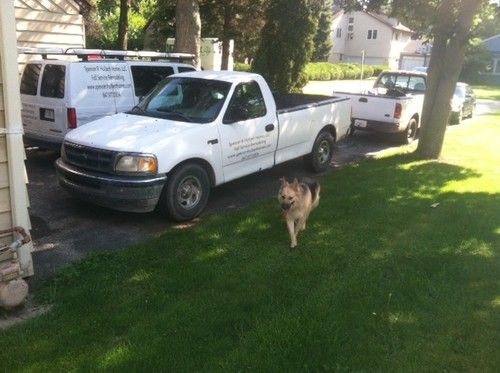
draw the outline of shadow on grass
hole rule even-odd
[[[398,156],[363,163],[322,178],[322,202],[311,217],[307,229],[299,238],[300,250],[288,251],[288,236],[276,202],[271,200],[230,214],[214,217],[193,228],[174,231],[120,253],[97,255],[63,271],[45,288],[45,296],[54,303],[53,312],[20,327],[2,333],[0,358],[8,370],[101,369],[142,371],[147,370],[364,370],[489,370],[500,364],[497,352],[500,301],[498,297],[500,194],[446,192],[443,188],[449,183],[481,176],[471,170],[436,162],[413,162],[412,156]]]

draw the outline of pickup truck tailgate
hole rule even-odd
[[[395,97],[384,95],[354,94],[334,92],[336,95],[349,97],[351,101],[352,115],[352,119],[359,119],[382,122],[399,122],[399,119],[394,117],[397,102],[403,106],[399,109],[402,109],[409,97]]]

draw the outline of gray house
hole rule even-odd
[[[485,47],[489,50],[492,55],[492,72],[490,72],[494,75],[498,75],[500,78],[500,34],[493,36],[484,40]]]

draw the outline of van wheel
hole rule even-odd
[[[162,213],[167,213],[176,221],[182,222],[191,220],[199,215],[203,210],[207,204],[210,191],[210,182],[208,174],[202,166],[194,163],[188,163],[183,165],[171,174],[167,183],[162,192],[158,206]]]
[[[305,164],[307,169],[312,172],[319,173],[327,170],[331,162],[333,156],[334,138],[330,133],[326,131],[321,131],[318,135],[314,143],[311,153],[304,157]]]
[[[418,128],[418,124],[415,118],[411,118],[409,122],[405,131],[401,134],[401,138],[400,139],[403,144],[411,144],[417,137]]]

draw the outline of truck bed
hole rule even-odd
[[[284,94],[280,95],[276,94],[273,94],[276,104],[276,108],[279,114],[284,113],[291,111],[300,110],[309,107],[327,104],[330,103],[345,99],[345,97],[339,96],[314,95],[304,94]]]

